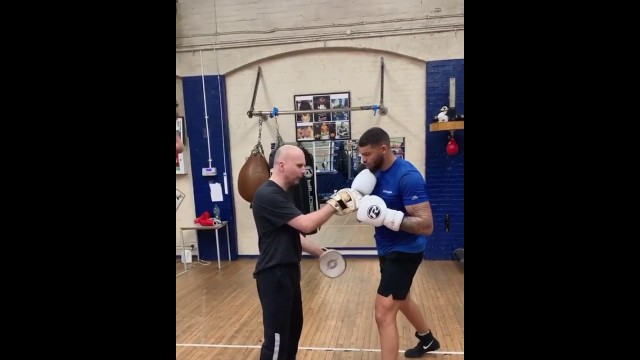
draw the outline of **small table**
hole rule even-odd
[[[186,247],[184,241],[183,230],[193,230],[197,231],[202,230],[215,230],[216,242],[217,254],[218,268],[221,268],[220,258],[219,239],[219,235],[218,233],[219,229],[225,227],[226,229],[227,240],[228,258],[229,262],[231,260],[228,221],[222,221],[222,224],[215,224],[211,226],[204,226],[197,224],[186,226],[180,227],[181,234],[181,238],[183,249],[183,256],[186,255]],[[188,270],[186,258],[184,261],[185,270]]]

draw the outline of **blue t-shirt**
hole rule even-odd
[[[376,185],[371,195],[376,195],[383,199],[388,209],[401,211],[407,216],[405,205],[413,205],[429,201],[426,189],[426,183],[420,172],[416,169],[414,165],[403,159],[397,158],[389,169],[385,171],[380,170],[375,175],[377,179]],[[375,228],[375,237],[378,253],[381,257],[392,251],[397,251],[411,253],[415,253],[424,252],[426,247],[426,237],[423,235],[419,235],[401,231],[394,231],[383,225]]]

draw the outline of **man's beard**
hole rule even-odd
[[[375,173],[380,169],[382,162],[380,160],[375,161],[377,162],[372,162],[373,166],[368,169],[373,173]]]

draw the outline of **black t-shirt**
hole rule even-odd
[[[261,185],[255,192],[252,205],[252,210],[258,234],[259,248],[259,255],[253,275],[267,268],[280,264],[298,264],[301,260],[302,247],[300,241],[300,232],[286,223],[303,213],[292,202],[290,193],[286,192],[275,182],[268,180]]]

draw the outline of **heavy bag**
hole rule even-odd
[[[238,190],[243,199],[250,203],[253,201],[254,194],[258,187],[270,178],[269,165],[263,154],[258,152],[253,151],[241,169],[238,178]]]
[[[272,150],[269,156],[268,165],[270,170],[273,169],[274,164],[274,160],[275,154],[276,153],[280,146],[277,146],[277,144],[272,144],[271,147]]]
[[[315,168],[313,155],[303,146],[299,146],[305,156],[306,170],[305,175],[298,184],[289,188],[289,192],[296,207],[304,214],[310,213],[319,209],[317,201],[316,185],[314,176]],[[309,235],[317,233],[319,228],[305,234]]]
[[[269,156],[269,160],[268,162],[270,171],[271,170],[272,170],[274,166],[274,158],[277,151],[281,146],[285,145],[284,141],[280,135],[278,128],[276,127],[277,135],[276,138],[276,143],[272,143],[271,146],[271,150],[272,150]],[[277,116],[276,118],[276,126],[277,126]]]

